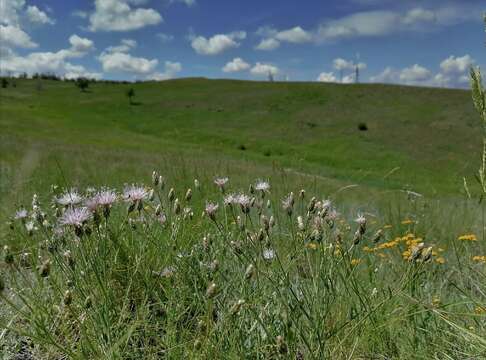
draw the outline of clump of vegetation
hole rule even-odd
[[[419,352],[425,359],[440,356],[479,358],[485,353],[486,301],[483,280],[486,273],[486,254],[478,253],[479,233],[471,232],[451,234],[454,247],[442,235],[424,237],[426,229],[422,224],[431,223],[419,209],[425,208],[420,197],[412,196],[406,217],[390,222],[375,214],[358,212],[348,215],[330,198],[296,189],[284,195],[265,180],[258,180],[245,192],[232,187],[228,177],[216,178],[213,185],[196,180],[192,188],[170,187],[165,179],[154,171],[151,186],[139,184],[127,185],[122,191],[106,188],[79,190],[54,188],[50,199],[34,195],[31,206],[19,209],[11,219],[11,243],[26,244],[19,249],[4,247],[1,302],[13,313],[2,325],[5,329],[4,338],[20,338],[33,345],[27,348],[30,356],[42,358],[195,358],[237,358],[244,355],[251,358],[341,358],[375,356],[403,359]]]
[[[135,91],[132,87],[127,90],[126,95],[127,96],[129,100],[129,104],[131,105],[133,104],[133,100],[132,100],[135,95]]]
[[[367,131],[368,129],[368,127],[366,123],[362,122],[361,121],[358,125],[358,129],[361,131]]]
[[[1,78],[1,86],[2,88],[6,88],[8,87],[9,83],[8,79],[5,78]]]
[[[86,90],[89,86],[89,80],[86,78],[82,77],[75,79],[75,84],[82,92],[86,92]]]

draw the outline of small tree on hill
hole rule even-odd
[[[133,88],[129,88],[126,93],[126,95],[129,99],[129,104],[131,105],[133,104],[132,99],[135,95],[135,90]]]
[[[7,88],[9,83],[7,79],[6,78],[2,78],[1,81],[1,87],[3,88]]]
[[[77,80],[76,78],[75,85],[83,92],[87,91],[86,90],[89,86],[89,80],[86,78],[78,78]]]

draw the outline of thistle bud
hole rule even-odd
[[[372,240],[373,240],[374,243],[378,242],[382,237],[383,235],[383,229],[379,229],[374,235]]]
[[[160,216],[161,214],[161,206],[162,205],[158,204],[155,210],[155,214],[156,216]]]
[[[187,201],[187,202],[191,200],[192,196],[192,190],[189,188],[186,193],[185,196],[185,201]]]
[[[315,197],[312,197],[309,202],[308,206],[307,207],[308,212],[311,213],[315,210],[316,202],[317,201]]]
[[[423,249],[421,253],[421,261],[424,262],[429,262],[432,257],[432,247],[428,247],[424,249]]]
[[[283,336],[279,335],[276,338],[277,349],[280,354],[285,354],[288,352],[288,348],[287,345],[284,340]]]
[[[200,183],[197,178],[196,180],[195,178],[194,183],[195,189],[199,190],[200,188]]]
[[[68,250],[63,253],[63,256],[67,264],[70,268],[74,268],[75,267],[75,263],[74,258],[73,258],[70,250]]]
[[[158,186],[160,181],[160,178],[158,173],[154,170],[152,174],[152,183],[154,186]]]
[[[210,283],[206,291],[206,297],[208,298],[212,298],[216,295],[217,291],[217,285],[213,282],[211,283]]]
[[[264,230],[262,229],[261,228],[258,232],[256,237],[259,242],[260,240],[260,242],[264,240],[265,236]]]
[[[256,270],[253,264],[251,264],[246,268],[245,275],[245,279],[248,279],[246,280],[253,278],[256,272]]]
[[[275,225],[275,218],[272,216],[274,215],[270,216],[269,223],[270,228],[273,228]]]
[[[51,267],[51,263],[49,259],[48,259],[44,261],[39,268],[39,275],[44,278],[48,277],[50,273]]]
[[[254,194],[255,190],[253,185],[251,183],[249,186],[249,192],[250,194]]]
[[[299,193],[299,197],[300,199],[304,199],[305,197],[305,190],[303,189],[301,189]]]
[[[266,205],[269,210],[271,207],[271,203],[270,199],[268,199]]]
[[[173,207],[173,210],[176,215],[179,215],[181,211],[181,207],[180,204],[179,199],[175,199]]]
[[[245,303],[246,302],[242,299],[241,299],[237,301],[237,302],[233,304],[230,310],[231,315],[236,315],[240,312],[241,308]]]
[[[5,245],[3,249],[4,251],[4,260],[6,264],[13,264],[14,260],[14,257],[10,250],[10,247],[7,245]]]
[[[160,190],[163,190],[165,187],[165,179],[161,176],[159,176],[159,186]]]
[[[261,222],[266,232],[267,231],[268,231],[270,226],[269,225],[269,220],[265,215],[261,215]]]
[[[154,199],[154,189],[150,189],[149,193],[148,194],[148,199],[149,201],[153,201]]]
[[[305,226],[302,216],[298,216],[297,219],[298,228],[300,231],[304,231],[305,230]]]
[[[410,261],[413,262],[417,261],[420,257],[425,246],[425,245],[423,242],[418,244],[412,248],[410,257],[409,258]]]
[[[84,302],[84,306],[86,310],[87,309],[91,308],[92,304],[92,298],[89,296],[87,296]]]
[[[209,267],[212,272],[216,272],[219,268],[219,261],[216,259],[212,261]]]
[[[29,261],[30,254],[26,252],[25,252],[20,255],[20,265],[26,268],[30,268],[31,264],[30,263],[30,259]]]
[[[241,232],[242,231],[245,229],[245,225],[244,222],[240,216],[237,216],[236,222]]]
[[[64,294],[63,301],[64,305],[69,306],[72,302],[73,298],[72,296],[72,292],[70,290],[66,290]]]
[[[169,191],[168,195],[168,199],[171,203],[175,198],[175,192],[174,188],[171,188]]]
[[[358,245],[359,243],[362,239],[362,234],[360,230],[359,228],[358,231],[357,229],[354,235],[353,240],[354,245]]]

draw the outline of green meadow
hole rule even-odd
[[[474,176],[479,168],[482,128],[469,91],[372,84],[351,85],[287,82],[255,82],[195,78],[130,84],[96,82],[83,93],[72,82],[20,79],[0,92],[0,244],[5,246],[0,264],[0,354],[11,359],[95,359],[486,359],[486,259],[484,203],[478,203],[479,195]],[[131,104],[125,93],[133,87],[135,94]],[[113,200],[103,202],[110,190]]]

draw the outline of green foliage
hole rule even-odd
[[[87,91],[86,90],[89,86],[89,80],[86,78],[80,77],[75,80],[75,85],[83,92]]]

